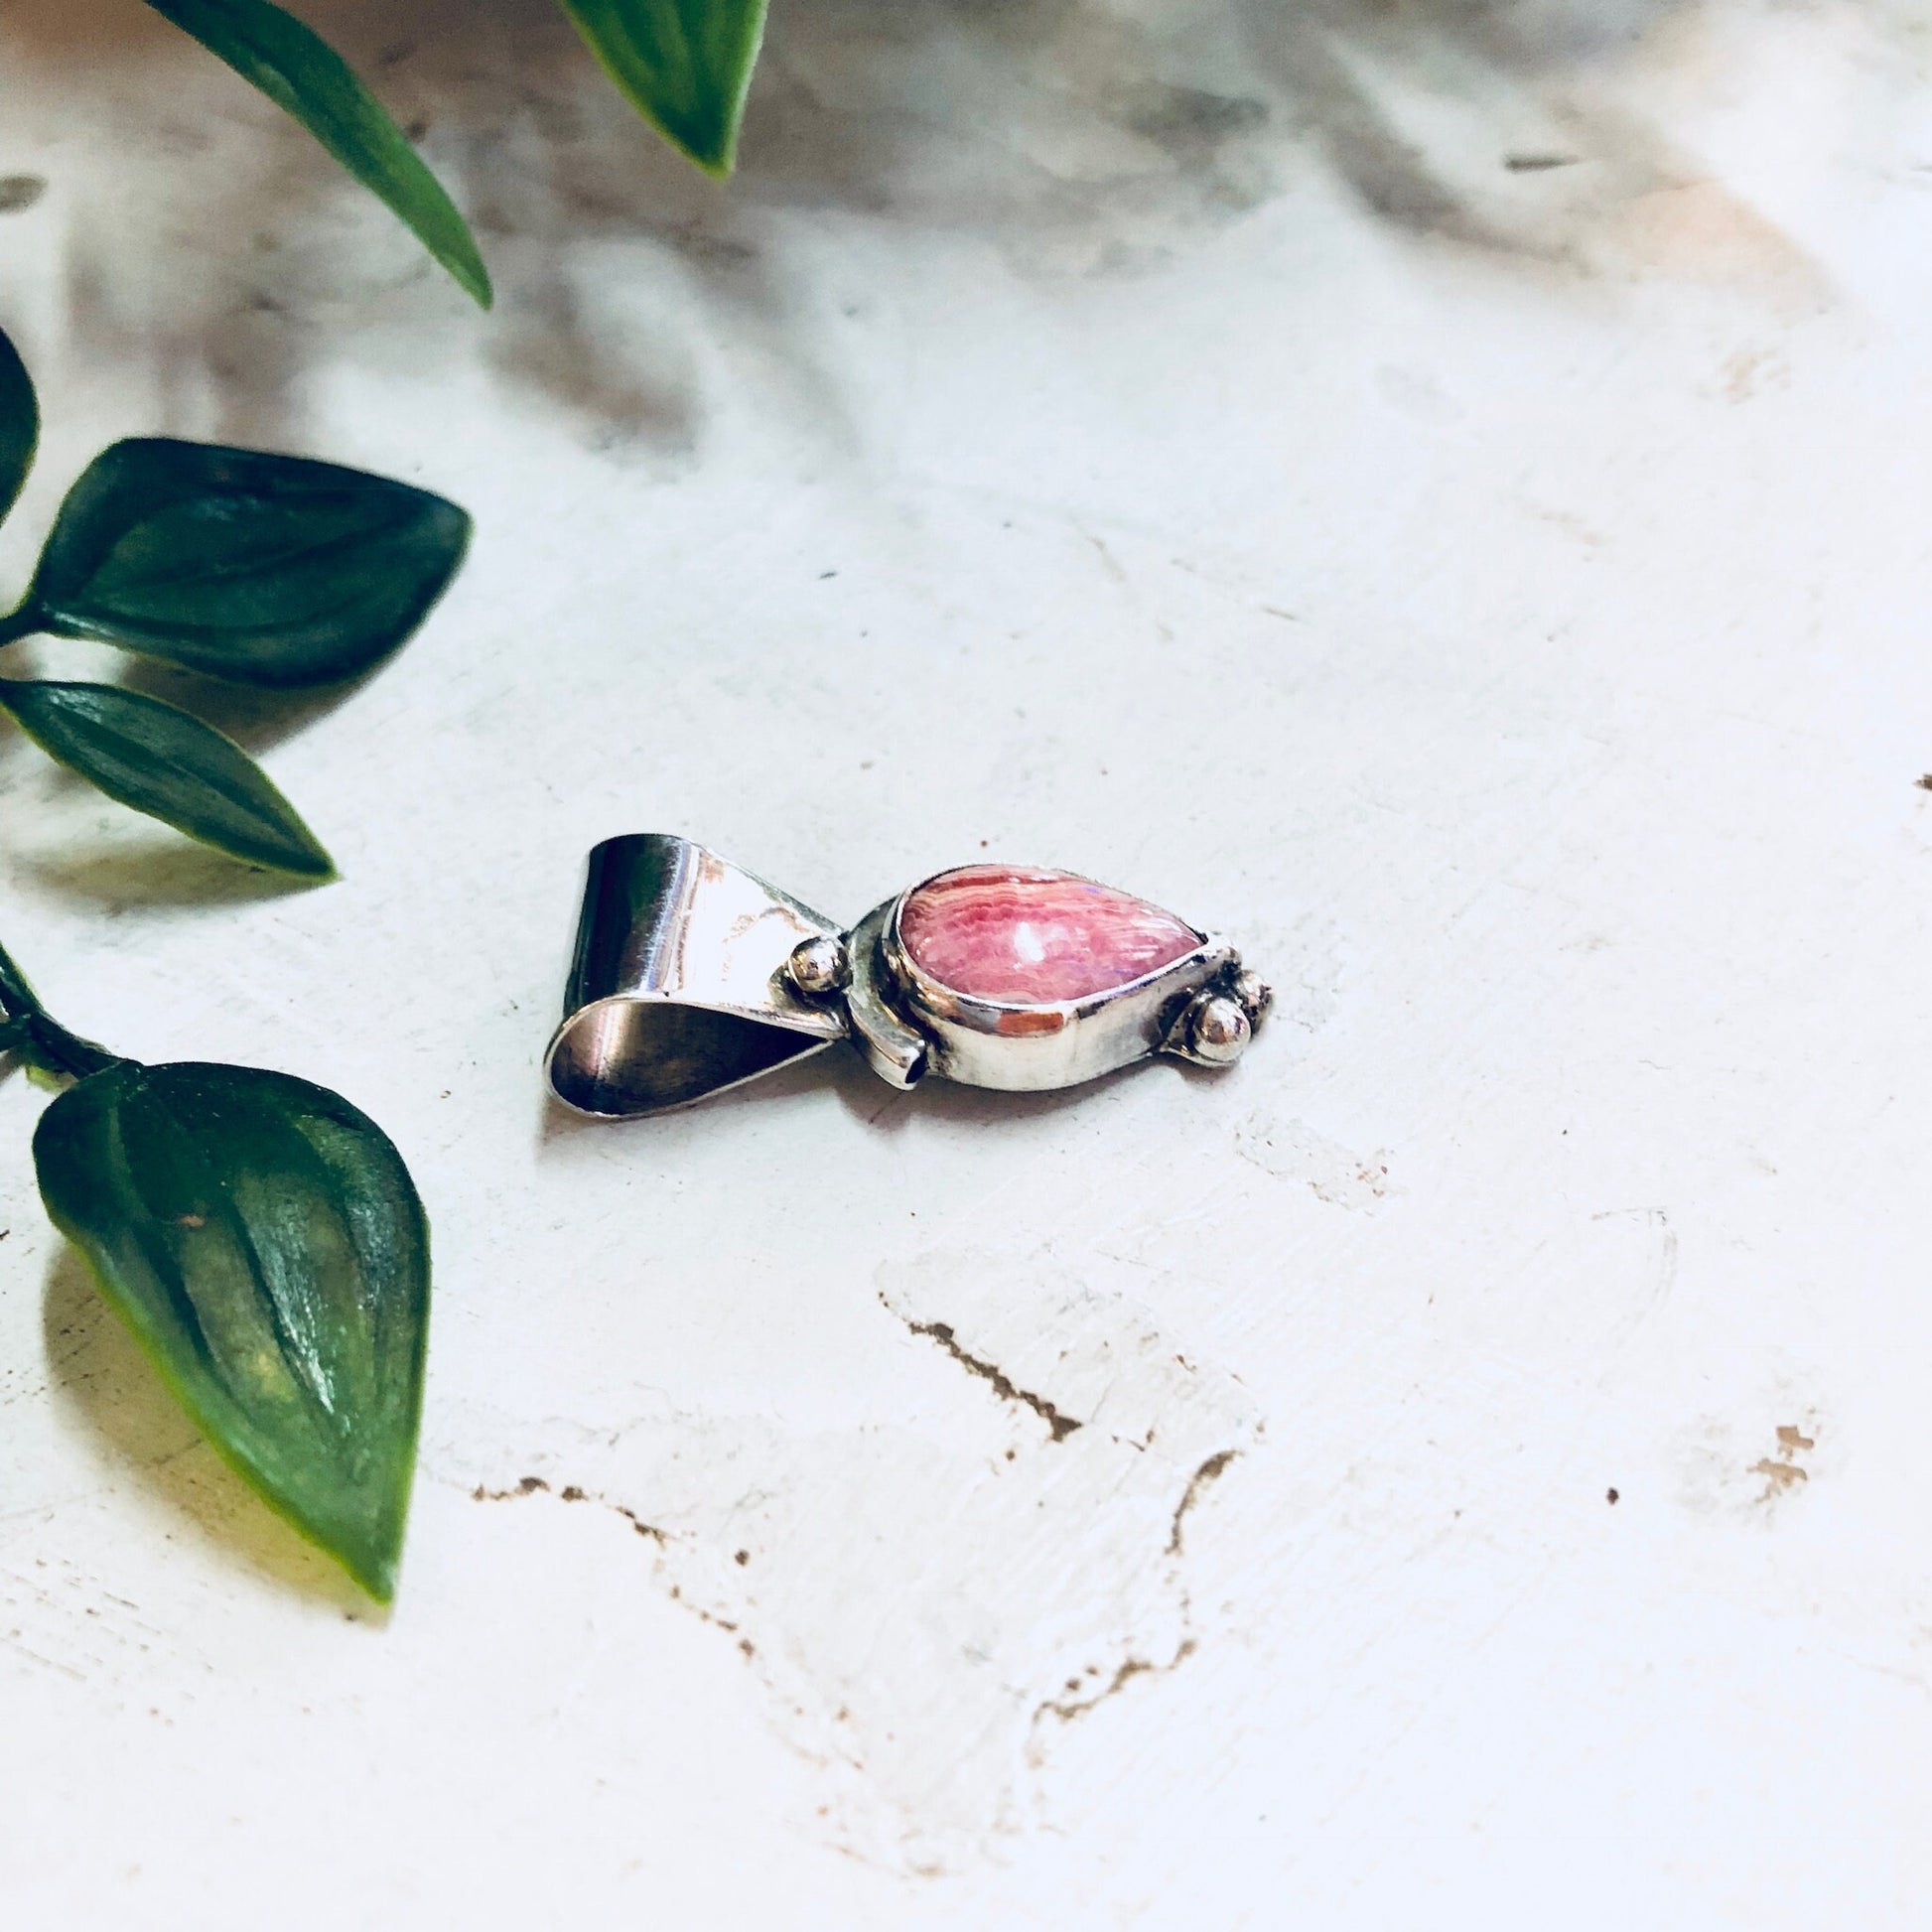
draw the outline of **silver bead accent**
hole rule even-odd
[[[1197,1001],[1191,1012],[1188,1027],[1188,1041],[1195,1059],[1210,1065],[1227,1065],[1238,1059],[1249,1043],[1254,1029],[1240,1000],[1225,994],[1211,994]]]
[[[1253,971],[1245,969],[1236,974],[1228,990],[1247,1015],[1251,1028],[1259,1025],[1261,1019],[1271,1006],[1274,997],[1272,987],[1263,981]]]
[[[844,942],[835,935],[818,935],[802,941],[790,952],[785,962],[786,976],[799,993],[809,998],[823,998],[841,990],[850,980],[849,962]]]

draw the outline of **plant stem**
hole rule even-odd
[[[42,629],[40,617],[31,596],[14,611],[0,618],[0,648]]]
[[[118,1063],[121,1057],[70,1033],[48,1014],[13,958],[0,945],[0,1015],[6,1020],[5,1045],[24,1060],[50,1074],[82,1078]]]

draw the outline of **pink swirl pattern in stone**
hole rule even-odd
[[[899,932],[907,956],[928,978],[960,994],[1003,1003],[1043,1004],[1082,999],[1128,984],[1188,954],[1201,943],[1201,935],[1178,919],[1144,900],[1063,872],[978,864],[938,875],[912,891],[900,911]]]

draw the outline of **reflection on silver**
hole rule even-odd
[[[614,838],[593,849],[562,1025],[550,1043],[547,1071],[557,1097],[579,1112],[614,1119],[669,1111],[796,1061],[850,1035],[880,1077],[903,1090],[929,1073],[964,1084],[1018,1092],[1073,1086],[1163,1052],[1204,1067],[1226,1067],[1245,1049],[1271,998],[1228,943],[1206,936],[1189,954],[1133,982],[1076,1001],[1008,1004],[963,995],[923,974],[901,943],[898,920],[910,890],[877,907],[849,931],[690,840],[654,834]]]
[[[875,1073],[897,1088],[909,1088],[929,1070],[932,1041],[901,1017],[897,1009],[898,995],[885,968],[882,940],[887,918],[897,907],[895,900],[868,913],[847,939],[852,976],[846,995],[849,1020],[860,1046]]]
[[[1240,1002],[1225,991],[1199,994],[1184,1011],[1176,1036],[1176,1050],[1182,1050],[1200,1064],[1229,1065],[1245,1051],[1252,1035],[1252,1026]]]
[[[843,938],[821,934],[799,942],[787,957],[786,974],[795,990],[808,999],[822,999],[841,990],[849,981],[849,962]]]

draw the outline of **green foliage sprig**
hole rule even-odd
[[[336,52],[303,22],[267,0],[147,0],[154,9],[188,33],[307,127],[347,171],[385,202],[471,296],[486,309],[493,295],[480,249],[452,201],[385,110]],[[699,167],[722,179],[734,166],[745,101],[763,33],[766,0],[558,0],[564,11],[612,78],[642,115]]]
[[[95,639],[236,683],[284,690],[333,683],[366,670],[413,630],[449,583],[467,548],[471,519],[455,503],[411,486],[335,465],[167,439],[118,442],[95,459],[67,494],[22,605],[0,621],[0,645],[37,632]],[[330,855],[252,759],[223,734],[179,707],[118,685],[0,677],[0,706],[47,752],[114,798],[250,863],[317,880],[334,875]],[[11,508],[34,459],[39,411],[31,380],[11,343],[0,333],[0,517]]]
[[[32,1144],[39,1187],[49,1216],[80,1253],[102,1295],[210,1444],[281,1516],[335,1558],[378,1602],[391,1600],[403,1535],[420,1418],[430,1286],[428,1222],[402,1158],[378,1127],[341,1096],[303,1079],[255,1068],[194,1061],[147,1066],[75,1036],[47,1013],[11,958],[0,949],[0,1037],[18,1058],[48,1076],[75,1081],[43,1114]]]
[[[48,1214],[83,1257],[101,1294],[213,1447],[267,1502],[383,1602],[393,1594],[419,1429],[430,1283],[427,1218],[403,1161],[380,1129],[337,1093],[277,1071],[203,1062],[144,1065],[78,1036],[50,1016],[13,960],[0,948],[0,1048],[49,1080],[72,1083],[46,1109],[33,1139],[37,1178]],[[438,496],[333,465],[151,439],[116,444],[91,464],[65,500],[26,600],[0,626],[0,642],[38,631],[95,639],[250,685],[283,689],[332,682],[365,669],[415,627],[457,569],[470,533],[467,514]],[[329,856],[246,753],[188,712],[116,685],[0,679],[0,703],[44,749],[114,796],[245,860],[312,877],[331,873]],[[10,343],[0,334],[0,516],[13,505],[34,454],[39,422],[32,384]]]

